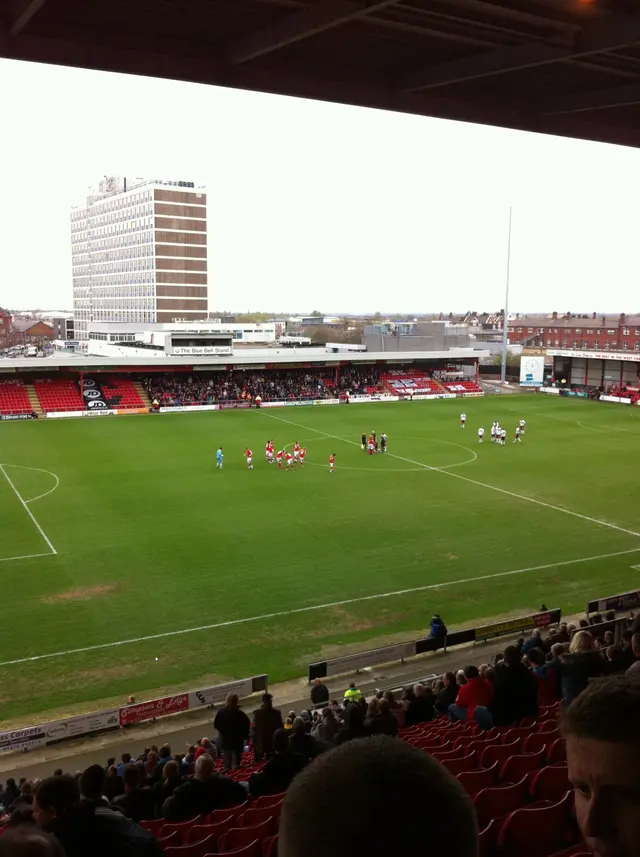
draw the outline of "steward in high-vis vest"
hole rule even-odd
[[[351,682],[349,687],[344,695],[344,703],[352,703],[359,702],[362,698],[362,694],[360,690],[356,686],[355,682]]]

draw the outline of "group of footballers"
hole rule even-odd
[[[369,455],[373,455],[374,452],[380,452],[385,453],[387,450],[387,435],[383,432],[380,438],[380,442],[378,442],[376,431],[372,431],[368,437],[365,433],[362,433],[361,438],[361,446],[362,450],[367,451]]]
[[[265,446],[265,458],[268,464],[276,463],[278,469],[282,469],[284,463],[286,471],[294,470],[296,466],[304,467],[307,450],[296,441],[293,446],[293,452],[282,448],[275,453],[275,447],[272,440],[268,440]],[[244,453],[248,469],[253,470],[253,451],[247,446]],[[224,458],[221,446],[216,451],[216,467],[222,470]],[[329,473],[333,472],[335,464],[335,453],[331,453],[329,457]]]
[[[501,426],[497,420],[491,425],[491,442],[504,446],[506,442],[507,431]],[[526,423],[524,419],[520,419],[515,431],[513,443],[521,443],[525,432],[525,427]],[[478,427],[478,442],[483,444],[485,431],[483,427]],[[466,428],[466,414],[462,413],[460,418],[461,422],[461,428]]]

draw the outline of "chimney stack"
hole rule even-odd
[[[553,320],[557,320],[558,316],[557,310],[552,313],[552,318]]]

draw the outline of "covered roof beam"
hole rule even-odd
[[[385,8],[396,4],[399,0],[323,0],[317,4],[313,4],[241,39],[230,47],[226,55],[228,61],[234,66],[270,53],[291,44],[298,42]]]
[[[417,91],[549,64],[565,59],[577,58],[613,50],[640,42],[640,12],[633,15],[605,15],[584,25],[581,31],[576,33],[573,45],[568,46],[553,42],[520,45],[448,62],[410,72],[398,81],[399,88],[404,91]]]

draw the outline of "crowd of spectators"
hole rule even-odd
[[[151,400],[157,400],[159,404],[167,407],[176,406],[203,405],[229,401],[244,401],[253,402],[258,396],[264,401],[330,398],[347,391],[351,393],[364,393],[368,388],[379,384],[379,372],[373,367],[358,369],[347,367],[339,367],[337,382],[334,367],[257,371],[253,370],[181,375],[177,373],[149,375],[143,379],[143,384]]]
[[[380,759],[396,759],[397,766],[419,764],[403,743],[392,741],[406,729],[446,717],[451,724],[460,720],[475,721],[479,730],[516,724],[557,703],[570,713],[594,680],[616,673],[624,676],[624,693],[629,694],[629,681],[639,688],[634,704],[640,705],[640,615],[630,621],[617,644],[605,623],[614,616],[595,616],[573,624],[562,623],[547,635],[538,630],[508,646],[491,662],[445,673],[439,680],[419,682],[397,694],[390,690],[375,692],[368,700],[353,682],[340,700],[334,699],[320,679],[313,684],[308,710],[280,712],[267,692],[250,716],[242,710],[237,696],[232,693],[214,717],[215,738],[206,738],[178,753],[166,745],[148,747],[134,759],[128,753],[70,776],[59,770],[43,781],[9,779],[0,790],[0,803],[4,807],[0,825],[0,856],[5,835],[11,843],[17,830],[36,838],[49,849],[32,853],[61,855],[61,845],[68,857],[84,855],[160,855],[158,843],[138,822],[157,818],[179,822],[242,803],[248,799],[284,793],[294,781],[305,784],[330,777],[334,768],[355,757],[344,746],[369,747],[360,751],[362,768],[351,770],[349,792],[374,760],[372,746]],[[445,791],[452,788],[450,775],[434,761],[439,770],[429,769]],[[372,806],[358,808],[375,821]],[[356,830],[363,819],[353,818]],[[307,836],[295,826],[297,837]],[[341,791],[339,779],[333,785]]]

